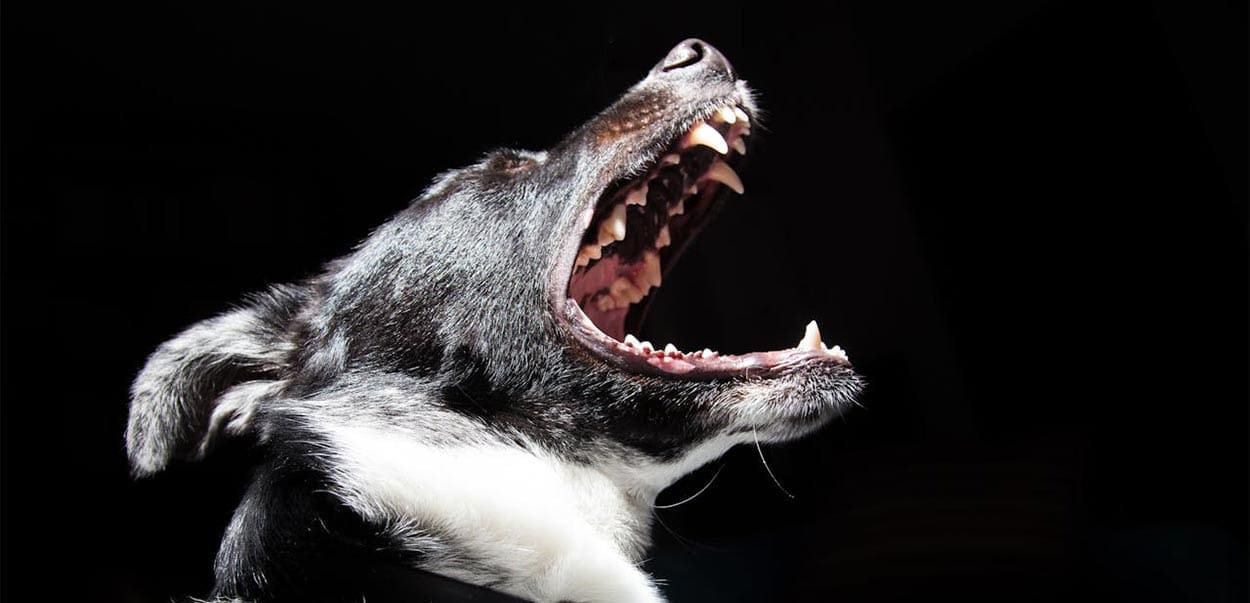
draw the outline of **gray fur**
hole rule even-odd
[[[735,441],[787,441],[818,429],[850,404],[862,383],[848,366],[804,358],[763,372],[701,380],[630,372],[596,359],[570,336],[563,315],[568,274],[587,214],[610,184],[635,174],[693,122],[731,99],[754,111],[750,92],[725,64],[676,70],[660,66],[615,104],[546,152],[496,151],[473,166],[445,173],[404,211],[380,227],[355,250],[305,283],[275,288],[233,311],[190,327],[155,351],[133,385],[127,447],[135,475],[151,475],[178,459],[200,459],[223,436],[259,442],[265,459],[226,533],[218,558],[216,595],[264,600],[352,600],[364,588],[355,580],[373,564],[398,563],[513,592],[524,592],[529,579],[473,550],[472,539],[428,518],[395,515],[391,507],[372,507],[383,495],[343,474],[344,463],[360,461],[334,439],[336,431],[356,426],[431,450],[509,449],[610,479],[633,512],[609,538],[629,570],[649,540],[650,506],[659,490]],[[620,132],[608,127],[630,118],[643,102],[659,108],[644,126]]]

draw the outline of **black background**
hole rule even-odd
[[[679,40],[697,35],[719,47],[760,92],[766,118],[742,171],[748,194],[730,205],[664,285],[644,336],[733,353],[794,345],[809,318],[845,348],[871,384],[859,407],[814,438],[762,451],[786,494],[769,477],[755,448],[740,448],[660,496],[661,504],[683,500],[724,467],[715,483],[693,502],[660,512],[649,566],[674,600],[1029,600],[1242,601],[1246,596],[1247,404],[1246,12],[1244,3],[906,2],[891,0],[820,8],[762,3],[554,10],[526,6],[388,7],[234,4],[5,3],[3,17],[2,594],[6,600],[31,600],[30,587],[63,600],[154,602],[207,591],[216,543],[246,476],[229,456],[140,483],[128,481],[122,444],[129,381],[153,348],[176,331],[271,283],[300,279],[348,248],[415,195],[438,171],[469,163],[495,145],[542,149],[613,100]]]

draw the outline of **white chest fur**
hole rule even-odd
[[[434,446],[377,427],[337,427],[328,433],[338,458],[334,477],[339,494],[364,517],[383,526],[425,526],[446,537],[480,568],[474,572],[454,563],[428,569],[538,601],[658,601],[662,599],[648,577],[634,565],[647,542],[653,500],[660,490],[687,472],[723,453],[733,442],[727,440],[708,443],[682,462],[666,465],[630,463],[616,457],[589,465],[573,463],[530,447],[498,441]],[[480,575],[482,567],[489,568],[489,575]]]

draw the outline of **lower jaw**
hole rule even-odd
[[[647,342],[639,342],[628,335],[625,341],[618,341],[601,332],[573,299],[567,298],[564,304],[563,321],[578,344],[607,365],[627,372],[693,380],[710,380],[730,378],[766,378],[784,375],[799,367],[820,364],[850,366],[849,360],[839,347],[827,348],[819,339],[818,330],[814,339],[810,337],[815,323],[809,325],[808,334],[798,347],[781,350],[758,352],[736,355],[724,355],[706,350],[695,352],[683,352],[670,346],[665,349],[656,349]]]

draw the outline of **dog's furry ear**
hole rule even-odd
[[[274,288],[241,308],[198,323],[161,345],[150,357],[132,385],[130,411],[126,440],[127,450],[134,476],[147,476],[162,470],[174,459],[201,459],[219,435],[242,435],[252,432],[252,416],[261,403],[279,393],[293,347],[288,336],[291,320],[303,303],[302,291],[292,288]]]

